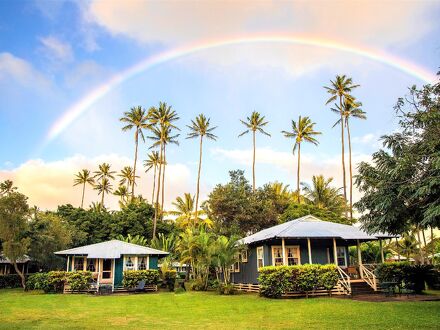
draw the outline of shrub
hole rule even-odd
[[[44,292],[62,293],[64,288],[64,286],[66,279],[66,272],[64,271],[51,271],[46,274],[48,275],[47,282],[47,290]]]
[[[176,294],[181,294],[186,292],[186,290],[184,288],[180,287],[179,287],[175,289],[174,292]]]
[[[176,270],[165,270],[161,272],[163,282],[165,285],[171,292],[174,291],[177,274]]]
[[[188,283],[189,289],[193,291],[206,291],[206,284],[203,280],[203,279],[198,278],[193,280],[189,282]]]
[[[259,274],[260,293],[261,295],[272,298],[280,298],[284,293],[298,291],[305,292],[307,297],[309,292],[316,290],[318,288],[323,288],[329,291],[337,284],[338,278],[338,274],[335,265],[303,265],[301,266],[273,266],[263,267],[259,269],[260,275]]]
[[[48,273],[36,273],[29,276],[26,282],[27,288],[30,290],[43,290],[46,292],[50,291],[49,290],[48,285]]]
[[[123,277],[122,284],[125,288],[135,288],[138,284],[140,281],[144,280],[146,285],[157,285],[159,281],[160,277],[159,271],[157,270],[127,270],[129,271],[124,271]]]
[[[231,295],[235,294],[234,284],[226,284],[220,283],[217,288],[217,292],[222,295]]]
[[[72,291],[82,291],[87,290],[90,288],[90,284],[92,280],[92,273],[89,271],[74,271],[76,272],[71,272],[67,273],[66,277],[66,281],[67,283],[70,287]]]
[[[17,274],[8,274],[6,275],[0,275],[0,289],[5,288],[16,288],[21,287],[21,279],[19,275]]]

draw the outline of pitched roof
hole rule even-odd
[[[25,263],[32,260],[31,259],[29,256],[26,255],[22,255],[24,256],[16,260],[17,263]],[[5,257],[1,252],[0,255],[0,264],[9,264],[11,263],[9,259]]]
[[[103,242],[84,246],[61,251],[55,252],[55,254],[60,255],[85,255],[89,258],[109,258],[107,259],[119,258],[123,255],[165,255],[169,254],[166,252],[143,246],[125,242],[118,240],[111,240],[109,241]]]
[[[293,220],[268,228],[246,237],[241,241],[245,244],[261,241],[274,238],[338,238],[348,240],[375,240],[379,238],[383,238],[394,237],[387,234],[376,234],[372,235],[368,234],[361,229],[355,226],[336,223],[321,220],[311,215],[308,215],[303,217]]]

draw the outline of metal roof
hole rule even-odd
[[[22,255],[24,256],[16,260],[17,263],[25,263],[32,260],[31,259],[29,256],[26,255]],[[9,264],[11,263],[9,259],[5,257],[1,252],[0,255],[0,264]]]
[[[55,252],[55,254],[60,255],[83,255],[88,257],[86,258],[101,258],[114,259],[119,258],[123,255],[166,255],[169,253],[148,247],[147,247],[125,242],[118,240],[112,240],[108,241],[84,246],[61,251]]]
[[[368,234],[361,229],[355,226],[336,223],[321,220],[311,215],[308,215],[303,217],[293,220],[268,228],[246,237],[241,241],[245,244],[248,244],[275,238],[337,238],[347,240],[375,240],[381,238],[385,238],[394,237],[387,234],[377,234],[372,235]]]

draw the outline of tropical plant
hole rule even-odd
[[[203,209],[196,213],[195,208],[194,197],[189,193],[185,193],[183,197],[178,196],[172,204],[175,208],[175,210],[169,211],[167,212],[168,214],[176,217],[175,220],[177,226],[183,229],[192,226],[201,225],[209,227],[212,227],[212,222],[210,219],[206,218],[206,213]],[[199,216],[205,216],[205,217],[201,217]]]
[[[146,172],[147,173],[152,169],[154,169],[153,180],[152,196],[151,203],[154,204],[155,187],[156,183],[156,175],[157,169],[160,165],[161,164],[159,154],[160,153],[156,151],[152,151],[152,152],[148,154],[148,159],[144,160],[145,173]]]
[[[265,121],[265,116],[261,116],[259,112],[253,111],[250,117],[246,117],[246,121],[240,120],[241,122],[247,129],[238,136],[240,137],[252,131],[253,137],[253,158],[252,167],[253,183],[252,187],[254,192],[256,188],[255,169],[256,145],[256,133],[257,131],[265,135],[269,136],[271,135],[262,129],[268,124],[268,121]]]
[[[315,123],[313,123],[309,117],[303,117],[299,116],[298,122],[292,121],[292,131],[282,131],[282,132],[286,138],[291,138],[295,139],[295,141],[293,148],[293,155],[298,148],[298,155],[297,178],[297,198],[298,204],[300,201],[300,160],[301,144],[303,141],[318,145],[319,143],[314,136],[321,134],[321,132],[315,131],[314,128]]]
[[[353,185],[352,162],[352,154],[351,137],[349,121],[350,118],[366,119],[366,113],[361,109],[362,103],[357,101],[353,96],[351,100],[344,99],[343,110],[337,104],[335,108],[331,110],[339,114],[342,113],[342,117],[334,125],[333,127],[337,125],[342,123],[342,118],[343,118],[344,123],[347,130],[348,145],[349,151],[349,165],[350,187],[350,192],[349,201],[350,209],[349,207],[350,214],[350,218],[353,219]]]
[[[124,116],[120,118],[120,121],[126,124],[122,129],[124,131],[135,129],[134,140],[135,138],[135,145],[134,162],[132,175],[131,188],[131,192],[133,198],[134,196],[134,189],[136,177],[136,170],[138,150],[139,136],[145,143],[145,138],[143,133],[143,129],[147,129],[149,126],[147,111],[140,106],[137,106],[130,109],[130,111],[124,112]]]
[[[199,114],[195,119],[196,120],[191,120],[191,125],[186,125],[190,130],[187,136],[188,139],[200,137],[199,144],[199,158],[198,171],[196,191],[195,200],[195,222],[198,218],[198,206],[199,198],[200,180],[202,160],[203,140],[204,137],[215,141],[218,137],[212,133],[216,127],[210,127],[210,118],[206,118],[203,114]]]
[[[214,243],[214,249],[213,253],[214,259],[214,263],[216,267],[217,277],[220,278],[222,273],[224,285],[229,285],[231,278],[230,269],[235,263],[239,261],[239,256],[242,251],[245,248],[240,244],[238,236],[233,236],[229,237],[223,236],[218,236]]]
[[[323,86],[331,96],[327,101],[326,104],[327,105],[339,99],[340,118],[341,122],[341,157],[343,177],[343,189],[344,197],[347,201],[346,182],[345,155],[345,148],[344,127],[345,123],[343,115],[343,106],[344,102],[348,102],[348,103],[353,101],[353,97],[351,94],[352,90],[360,86],[353,84],[352,78],[350,78],[345,75],[337,75],[334,81],[331,80],[331,87]]]
[[[114,175],[116,172],[110,170],[111,166],[111,165],[107,163],[103,163],[99,165],[98,170],[94,172],[94,179],[99,182],[98,183],[93,189],[98,190],[98,194],[102,194],[101,197],[101,203],[103,207],[104,205],[104,197],[105,193],[109,193],[111,192],[111,188],[112,186],[110,182],[110,179],[114,180]]]
[[[119,185],[126,185],[127,191],[129,190],[133,183],[136,185],[135,180],[137,178],[139,178],[139,176],[135,176],[134,173],[133,168],[130,166],[125,166],[118,175],[118,177],[120,177]]]
[[[13,183],[14,182],[10,180],[6,180],[0,183],[0,196],[2,196],[10,194],[16,191],[17,191],[17,187],[14,187]]]
[[[125,206],[127,203],[127,199],[129,194],[127,186],[121,185],[113,192],[114,195],[119,197],[120,199],[119,203],[121,208]]]
[[[98,191],[98,195],[101,195],[101,205],[104,205],[104,195],[112,192],[112,186],[109,179],[107,178],[102,178],[99,182],[99,183],[95,185],[94,189]]]
[[[138,234],[133,236],[129,234],[126,236],[122,236],[124,235],[120,234],[115,238],[118,240],[123,241],[129,243],[135,244],[143,246],[147,246],[148,242],[146,238],[145,237]]]
[[[82,185],[82,191],[81,208],[83,208],[84,199],[86,183],[92,186],[94,185],[94,179],[91,173],[88,169],[83,169],[75,175],[74,184],[74,186],[78,185]]]

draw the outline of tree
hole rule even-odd
[[[291,203],[283,213],[280,217],[280,222],[285,222],[299,218],[308,215],[312,215],[324,221],[346,224],[352,224],[352,221],[339,213],[332,212],[332,211],[325,208],[320,208],[312,204],[307,204]]]
[[[269,123],[265,120],[265,116],[261,116],[257,111],[253,111],[250,117],[247,117],[246,121],[240,120],[243,125],[248,129],[244,131],[238,136],[240,137],[252,131],[253,137],[253,160],[252,167],[253,183],[252,187],[254,192],[256,188],[255,177],[255,167],[256,145],[256,133],[257,131],[265,135],[269,136],[271,135],[262,129]]]
[[[121,129],[124,131],[135,129],[134,140],[135,138],[135,151],[134,158],[133,173],[131,185],[131,192],[133,198],[134,196],[134,190],[136,175],[136,170],[138,149],[139,137],[145,142],[145,138],[143,133],[143,129],[149,128],[148,116],[145,109],[140,106],[132,107],[129,112],[124,112],[124,116],[120,118],[120,121],[127,124]]]
[[[135,176],[133,168],[130,166],[125,166],[118,175],[121,179],[120,178],[119,185],[121,185],[119,186],[126,185],[127,191],[134,183],[136,186],[135,179],[138,178],[139,178],[139,176]]]
[[[159,154],[156,150],[148,154],[148,159],[144,161],[145,172],[148,173],[153,167],[154,169],[153,181],[152,196],[151,203],[154,204],[154,197],[156,180],[156,176],[157,168],[161,165],[160,161]]]
[[[230,269],[235,263],[239,261],[239,257],[240,253],[244,248],[242,244],[240,244],[239,239],[241,239],[237,236],[227,237],[222,235],[218,236],[214,243],[214,261],[216,268],[218,278],[220,278],[220,274],[223,274],[223,280],[225,285],[230,285]]]
[[[74,186],[78,185],[82,185],[82,191],[81,208],[83,208],[84,199],[86,183],[92,186],[94,185],[94,179],[91,173],[88,169],[83,169],[75,175],[74,184]]]
[[[351,94],[352,90],[360,86],[353,84],[352,78],[346,77],[346,75],[337,75],[334,81],[331,80],[331,87],[323,86],[331,96],[327,101],[326,104],[327,105],[339,99],[339,103],[341,126],[341,158],[343,177],[343,189],[344,197],[347,201],[346,184],[345,156],[345,149],[344,126],[345,123],[343,117],[343,105],[345,101],[349,103],[353,100],[353,96]]]
[[[104,197],[105,193],[109,193],[111,192],[111,188],[112,186],[110,182],[110,179],[114,180],[114,175],[116,172],[110,170],[111,166],[107,163],[103,163],[99,165],[99,170],[94,172],[95,176],[94,177],[98,182],[98,184],[93,189],[98,190],[98,194],[101,194],[101,205],[104,206]]]
[[[328,210],[337,214],[341,215],[346,209],[346,202],[340,192],[342,188],[335,188],[331,186],[333,178],[325,179],[323,175],[312,176],[312,186],[305,183],[302,183],[304,194],[307,199],[307,202],[314,205],[319,208]]]
[[[139,245],[143,246],[147,246],[148,242],[146,238],[144,236],[138,235],[133,236],[129,234],[126,237],[120,234],[115,238],[117,239],[125,242]]]
[[[353,219],[353,185],[352,162],[352,155],[351,138],[349,120],[351,118],[366,119],[366,113],[361,109],[362,103],[357,101],[353,96],[351,100],[344,99],[343,109],[340,109],[338,105],[336,105],[336,109],[332,108],[332,111],[343,114],[342,117],[345,124],[347,131],[348,144],[349,150],[349,165],[350,187],[350,195],[349,199],[350,211],[350,218]],[[333,127],[337,125],[343,123],[340,118],[334,125]]]
[[[18,188],[14,187],[13,182],[10,180],[6,180],[0,183],[0,196],[8,195],[16,191],[17,189]]]
[[[298,148],[298,154],[297,177],[297,198],[298,204],[300,201],[300,161],[301,143],[304,141],[317,145],[319,143],[314,136],[321,134],[321,132],[315,131],[314,128],[315,123],[312,122],[309,117],[303,117],[299,116],[298,122],[292,121],[292,131],[282,131],[282,132],[286,138],[291,138],[295,139],[295,143],[293,149],[293,155]]]
[[[361,162],[358,168],[359,172],[355,183],[364,196],[355,205],[362,214],[360,220],[364,228],[370,232],[386,231],[392,234],[400,234],[408,232],[415,227],[418,238],[422,264],[425,259],[421,247],[420,231],[429,228],[439,228],[440,222],[440,156],[440,83],[433,85],[427,85],[420,89],[412,86],[406,99],[399,99],[395,107],[396,112],[399,119],[400,131],[382,137],[384,149],[379,150],[373,154],[371,163]]]
[[[199,197],[200,181],[202,160],[203,140],[204,137],[215,141],[218,137],[212,133],[216,127],[210,127],[210,118],[206,118],[202,113],[195,118],[195,120],[191,120],[191,126],[186,125],[190,130],[187,137],[188,139],[200,137],[199,144],[199,157],[198,172],[196,192],[195,199],[195,222],[198,218],[198,207]]]
[[[179,196],[172,204],[176,209],[171,211],[166,212],[171,215],[176,217],[175,219],[176,225],[180,228],[186,228],[191,226],[202,225],[209,227],[213,226],[212,225],[212,221],[207,218],[200,218],[206,214],[204,210],[200,210],[196,216],[194,198],[190,193],[185,193],[183,198]]]
[[[129,192],[127,187],[122,185],[120,185],[117,190],[116,189],[113,193],[114,195],[119,197],[120,199],[119,203],[121,208],[128,202],[128,198]]]
[[[29,207],[27,203],[27,197],[20,193],[14,191],[8,193],[0,198],[0,239],[2,242],[3,253],[5,257],[9,259],[18,275],[20,276],[23,288],[26,290],[26,282],[24,274],[17,266],[17,260],[21,259],[24,255],[28,253],[30,242],[30,238],[26,235],[29,227],[28,221],[29,219]]]

